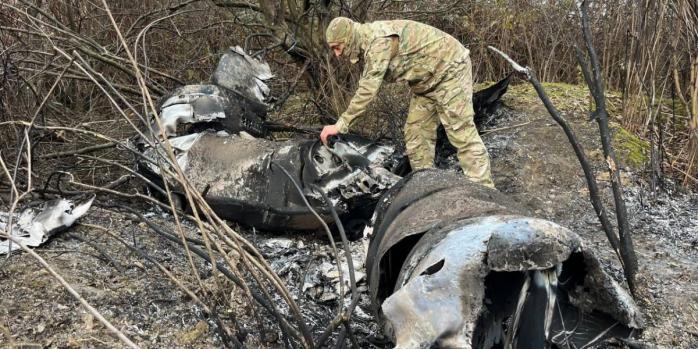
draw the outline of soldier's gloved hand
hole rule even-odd
[[[335,125],[325,125],[320,135],[320,138],[323,143],[323,144],[327,146],[327,140],[329,136],[331,136],[339,134],[339,128]]]

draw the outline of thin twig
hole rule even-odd
[[[10,173],[3,159],[2,155],[2,151],[0,149],[0,165],[2,168],[4,173],[7,177],[9,182],[12,189],[12,194],[13,192],[14,197],[18,197],[19,193],[14,182]]]
[[[59,152],[47,154],[39,156],[39,158],[44,159],[48,159],[62,157],[71,156],[88,153],[100,150],[116,147],[116,143],[108,142],[109,143],[100,144],[86,147],[75,150],[69,151]]]

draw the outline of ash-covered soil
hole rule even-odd
[[[145,348],[178,347],[206,348],[222,347],[215,324],[190,298],[161,273],[155,265],[132,252],[103,231],[83,225],[74,227],[36,250],[53,267],[91,304],[137,344]],[[698,348],[698,287],[695,282],[698,272],[698,194],[678,190],[668,179],[661,190],[652,193],[641,168],[625,165],[625,194],[635,247],[640,263],[640,289],[638,302],[644,312],[647,327],[639,339],[649,344],[669,348]],[[483,138],[490,152],[496,186],[539,216],[562,224],[577,232],[596,252],[612,275],[622,281],[622,272],[611,250],[590,203],[581,169],[563,133],[538,103],[522,101],[519,94],[509,93],[495,123],[486,129]],[[121,343],[90,315],[28,254],[20,253],[0,260],[0,347],[57,348],[95,348],[124,347]],[[321,232],[309,234],[270,234],[239,229],[243,235],[257,247],[285,283],[302,310],[305,320],[316,338],[337,312],[341,298],[346,305],[350,297],[348,285],[344,286],[345,298],[339,295],[340,276],[327,237]],[[182,248],[149,230],[145,224],[110,209],[96,207],[80,222],[103,226],[129,243],[137,246],[170,270],[174,276],[195,291],[200,280],[205,287],[227,295],[218,303],[218,316],[226,323],[239,323],[238,338],[248,347],[283,347],[281,335],[270,324],[274,321],[265,313],[259,325],[259,308],[250,306],[239,287],[230,282],[217,282],[209,264],[195,257],[197,275],[192,272]],[[381,341],[381,336],[369,313],[363,257],[369,241],[365,238],[351,243],[351,250],[359,281],[359,290],[364,292],[352,322],[355,334],[362,347],[391,347]],[[603,161],[596,123],[586,121],[586,113],[570,108],[566,112],[599,175],[607,207],[611,207],[609,182],[603,180]],[[147,208],[151,220],[171,231],[176,231],[171,216]],[[197,237],[196,226],[185,222],[187,235]]]

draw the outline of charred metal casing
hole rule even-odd
[[[249,55],[242,50],[238,45],[230,48],[221,58],[213,75],[212,80],[214,84],[225,88],[249,99],[264,102],[269,95],[270,91],[265,82],[273,77],[269,65],[265,62]]]
[[[227,131],[233,133],[244,131],[254,136],[260,137],[266,134],[263,123],[266,116],[266,105],[256,100],[246,98],[230,90],[213,85],[187,85],[174,90],[169,96],[165,97],[164,101],[160,107],[161,111],[161,122],[168,136],[174,136],[183,132],[177,129],[184,125],[194,127],[194,132],[207,128]]]
[[[273,77],[270,68],[267,63],[250,56],[237,46],[232,47],[223,54],[212,77],[212,84],[187,85],[176,89],[171,93],[163,97],[160,106],[160,117],[167,136],[181,135],[185,133],[192,133],[207,129],[225,130],[231,133],[246,132],[257,137],[265,136],[266,132],[263,123],[266,117],[267,109],[265,102],[269,94],[269,89],[265,82]],[[179,125],[196,125],[193,130],[178,130]],[[153,128],[159,134],[157,127],[153,124]]]
[[[169,139],[176,151],[178,164],[194,188],[205,195],[205,199],[220,217],[265,230],[308,230],[322,228],[321,224],[306,206],[294,185],[279,167],[286,169],[301,187],[312,205],[328,223],[333,221],[320,195],[312,190],[313,185],[320,187],[329,196],[342,218],[351,210],[353,218],[369,218],[371,213],[366,207],[372,208],[379,197],[400,178],[387,170],[390,165],[394,149],[359,137],[347,137],[338,143],[349,148],[370,163],[366,168],[352,168],[345,159],[347,155],[326,147],[317,140],[294,140],[279,142],[245,136],[205,132]],[[160,180],[158,167],[144,161],[140,166],[155,181]],[[144,153],[150,158],[155,158],[154,150],[150,149]],[[335,144],[335,149],[342,149]]]
[[[579,237],[567,229],[549,221],[527,217],[526,212],[500,192],[471,183],[456,174],[433,170],[412,173],[391,189],[379,203],[376,213],[375,233],[371,240],[367,258],[369,289],[373,310],[386,334],[394,340],[398,348],[422,348],[434,345],[449,348],[504,348],[542,347],[552,345],[579,347],[611,337],[626,337],[642,324],[640,312],[628,294],[603,270],[591,252],[585,249]]]

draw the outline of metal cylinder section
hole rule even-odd
[[[437,170],[425,170],[408,175],[382,198],[376,211],[375,230],[368,250],[367,267],[373,311],[385,333],[395,342],[397,348],[445,347],[450,348],[511,348],[582,347],[614,337],[628,337],[643,323],[638,309],[624,290],[602,270],[593,255],[585,250],[579,237],[567,229],[549,221],[529,217],[525,211],[504,194],[467,181],[461,175]]]

